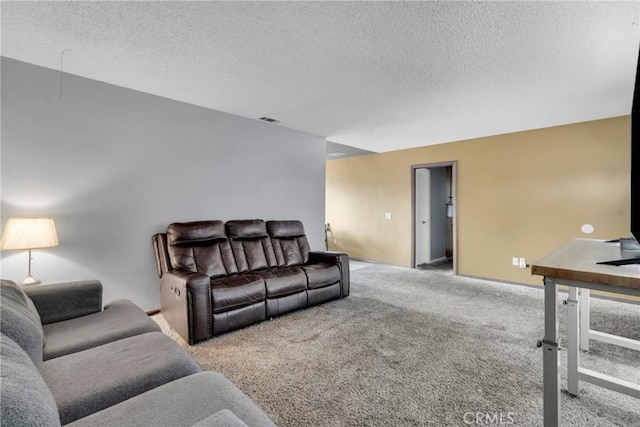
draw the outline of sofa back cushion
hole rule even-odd
[[[29,356],[38,369],[42,368],[44,341],[44,335],[41,320],[37,310],[33,303],[15,283],[7,280],[0,281],[0,331],[18,344]]]
[[[254,271],[261,270],[278,266],[273,247],[267,231],[265,221],[257,219],[255,220],[234,220],[226,222],[226,229],[237,265],[239,272]]]
[[[223,221],[195,221],[197,222],[177,223],[170,224],[167,228],[167,245],[172,269],[203,273],[213,278],[225,276],[231,274],[237,273],[238,269],[228,240],[225,233],[225,227]]]
[[[39,371],[33,363],[31,359],[17,343],[2,333],[0,339],[0,370],[2,374],[2,393],[0,393],[0,418],[2,425],[13,426],[40,426],[44,427],[61,426],[57,405],[49,389]]]
[[[299,221],[267,221],[267,231],[271,238],[276,258],[279,266],[293,266],[306,264],[308,262],[310,249],[304,230],[303,224]]]

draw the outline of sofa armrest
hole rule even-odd
[[[313,251],[309,253],[309,259],[308,263],[311,264],[324,262],[337,264],[341,272],[341,297],[345,297],[348,296],[350,291],[349,258],[348,254],[334,251]]]
[[[158,276],[161,278],[163,274],[169,271],[169,265],[170,265],[168,252],[167,251],[167,233],[158,233],[152,236],[152,244],[154,249],[154,253],[156,261],[156,268]]]
[[[22,288],[27,296],[32,300],[40,316],[43,325],[79,317],[102,311],[102,294],[103,288],[101,282],[97,280],[80,281],[52,284],[31,286]]]
[[[190,344],[211,338],[212,334],[210,277],[204,273],[190,272],[178,270],[172,270],[162,275],[160,283],[161,299],[161,311],[166,320],[178,334]]]
[[[348,267],[348,255],[344,253],[335,251],[310,251],[309,254],[309,264],[324,262],[334,263],[339,264],[342,262],[346,262],[346,266]]]

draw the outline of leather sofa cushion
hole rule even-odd
[[[264,301],[266,297],[266,293],[264,280],[260,277],[252,274],[242,274],[244,275],[227,277],[211,281],[211,286],[213,313],[220,313],[246,306],[259,302]]]
[[[289,238],[304,236],[305,234],[303,225],[301,221],[293,220],[272,220],[266,222],[266,225],[268,233],[271,237],[282,238],[290,237]]]
[[[264,237],[268,237],[265,221],[256,219],[254,220],[231,220],[226,223],[226,228],[229,239],[254,239]]]
[[[239,271],[243,272],[261,270],[274,267],[277,267],[276,257],[268,237],[252,240],[237,240],[232,242],[232,247]]]
[[[268,235],[265,222],[261,220],[233,220],[226,223],[227,230],[236,264],[239,272],[257,271],[277,267],[278,265],[271,241]]]
[[[319,263],[317,264],[311,264],[302,267],[308,279],[308,289],[314,289],[323,287],[337,283],[341,280],[341,275],[339,267],[337,265],[326,263]]]
[[[204,273],[213,278],[225,276],[239,272],[230,246],[225,234],[225,229],[223,221],[199,221],[187,223],[174,223],[168,226],[167,231],[168,250],[171,264],[173,269]]]
[[[167,228],[167,234],[170,245],[182,246],[180,245],[192,246],[198,243],[209,243],[218,240],[226,240],[224,221],[214,220],[212,221],[198,221],[183,223],[176,223],[170,224]]]
[[[299,266],[305,264],[308,260],[308,245],[299,243],[301,238],[290,238],[274,239],[272,241],[275,255],[279,266],[283,267],[286,266]]]
[[[293,267],[293,268],[280,269],[263,271],[254,273],[264,279],[266,287],[266,298],[272,298],[284,296],[307,290],[307,279],[302,269]]]
[[[280,267],[305,265],[308,262],[310,249],[307,239],[304,232],[304,227],[300,221],[267,221],[267,229],[271,238],[274,252],[277,262]]]

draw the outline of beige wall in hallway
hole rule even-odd
[[[327,161],[326,220],[332,225],[329,237],[330,249],[344,251],[356,258],[409,266],[411,262],[411,165],[457,160],[457,224],[458,272],[462,274],[528,284],[541,284],[541,278],[530,275],[530,269],[520,269],[511,265],[512,256],[526,257],[529,264],[577,236],[607,239],[629,235],[629,206],[630,116],[621,117],[385,153]],[[586,223],[592,224],[596,231],[588,237],[579,228]],[[392,212],[392,220],[385,219],[385,212]]]

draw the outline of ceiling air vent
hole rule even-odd
[[[258,120],[260,120],[271,123],[279,123],[280,121],[276,119],[268,117],[264,116],[266,117],[262,117]]]

